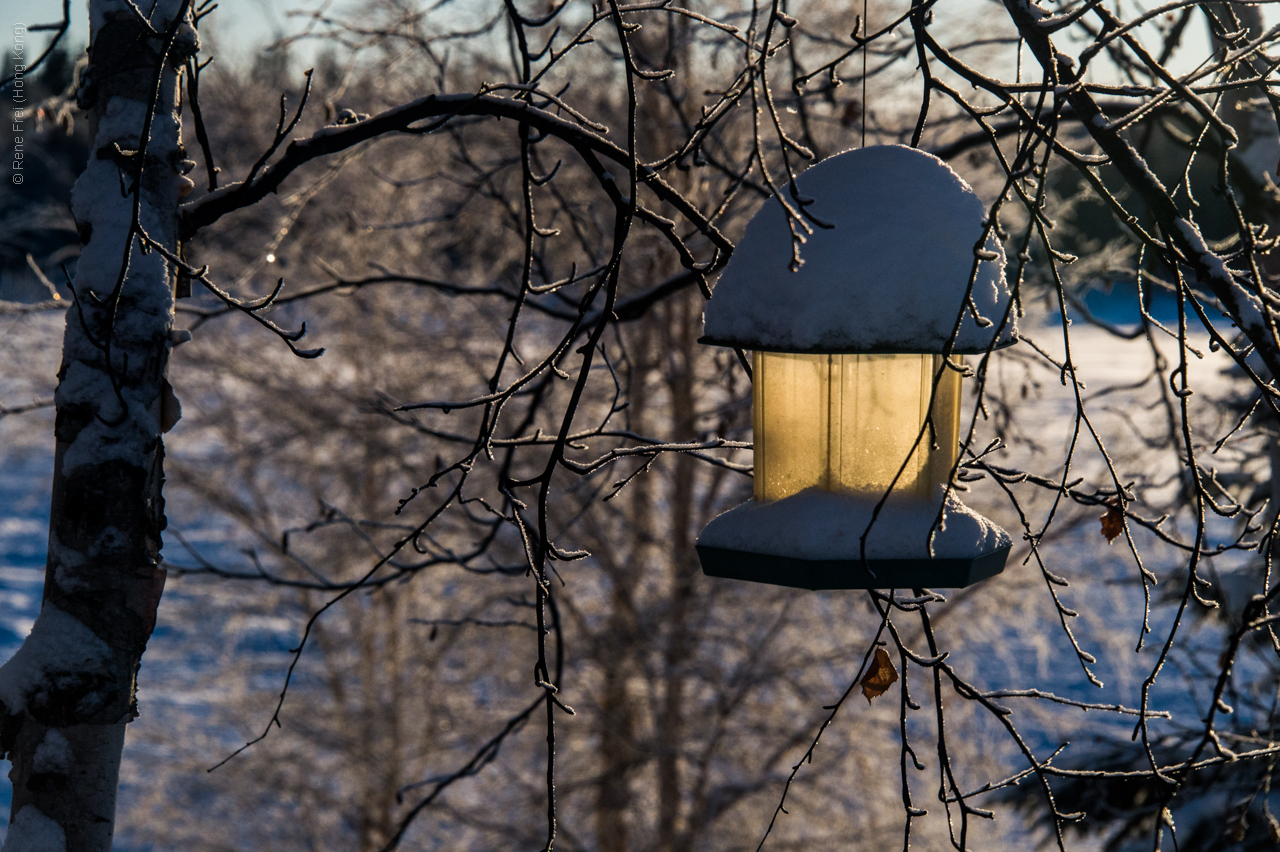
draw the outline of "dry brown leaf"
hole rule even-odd
[[[1118,503],[1109,504],[1107,511],[1101,518],[1101,532],[1110,545],[1124,531],[1123,511]]]
[[[845,105],[841,117],[841,123],[843,127],[848,128],[858,123],[862,116],[862,105],[856,100],[851,98]]]
[[[861,680],[860,684],[864,695],[870,704],[872,699],[882,695],[898,678],[896,670],[887,652],[882,648],[877,648],[873,661]]]
[[[1231,840],[1237,843],[1241,842],[1246,838],[1248,827],[1247,812],[1242,812],[1229,822],[1226,833]]]

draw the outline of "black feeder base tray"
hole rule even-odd
[[[1006,546],[971,559],[885,559],[855,560],[809,560],[725,549],[698,545],[697,549],[704,575],[812,590],[913,588],[947,589],[967,587],[1002,572],[1010,547]]]

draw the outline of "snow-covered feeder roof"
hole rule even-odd
[[[795,180],[801,197],[815,199],[807,209],[830,228],[815,226],[800,251],[803,266],[791,272],[791,238],[785,212],[776,201],[768,201],[750,222],[705,308],[703,342],[759,350],[791,352],[942,353],[963,310],[963,318],[952,352],[975,353],[1014,343],[1013,319],[999,328],[1010,298],[1004,280],[1004,251],[993,234],[985,247],[996,259],[980,261],[971,299],[985,326],[964,305],[975,258],[974,247],[982,237],[986,210],[977,195],[946,163],[928,153],[897,144],[853,149],[816,163]]]

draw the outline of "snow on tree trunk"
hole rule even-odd
[[[136,715],[136,673],[153,626],[165,576],[159,564],[163,515],[161,426],[172,421],[176,403],[165,379],[173,318],[172,267],[154,245],[176,253],[178,198],[190,183],[180,173],[187,165],[180,142],[179,70],[197,46],[186,3],[175,0],[138,6],[123,0],[94,0],[90,3],[91,57],[77,96],[89,114],[94,141],[87,166],[73,190],[72,209],[84,245],[74,282],[75,304],[68,312],[56,403],[56,450],[48,555],[42,609],[29,638],[0,672],[1,747],[12,759],[13,801],[5,852],[109,852],[125,724]],[[142,19],[139,8],[151,9],[151,21]]]

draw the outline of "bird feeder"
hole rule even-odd
[[[919,150],[897,145],[868,147],[839,154],[813,166],[796,179],[797,194],[816,223],[801,249],[802,265],[792,270],[791,231],[782,204],[770,200],[752,220],[706,306],[703,342],[753,351],[754,499],[715,518],[698,537],[697,549],[705,574],[809,589],[963,587],[1003,571],[1011,540],[998,526],[963,505],[948,485],[959,454],[963,357],[1014,343],[1001,244],[992,236],[977,253],[984,232],[985,208],[969,186],[942,161]]]

